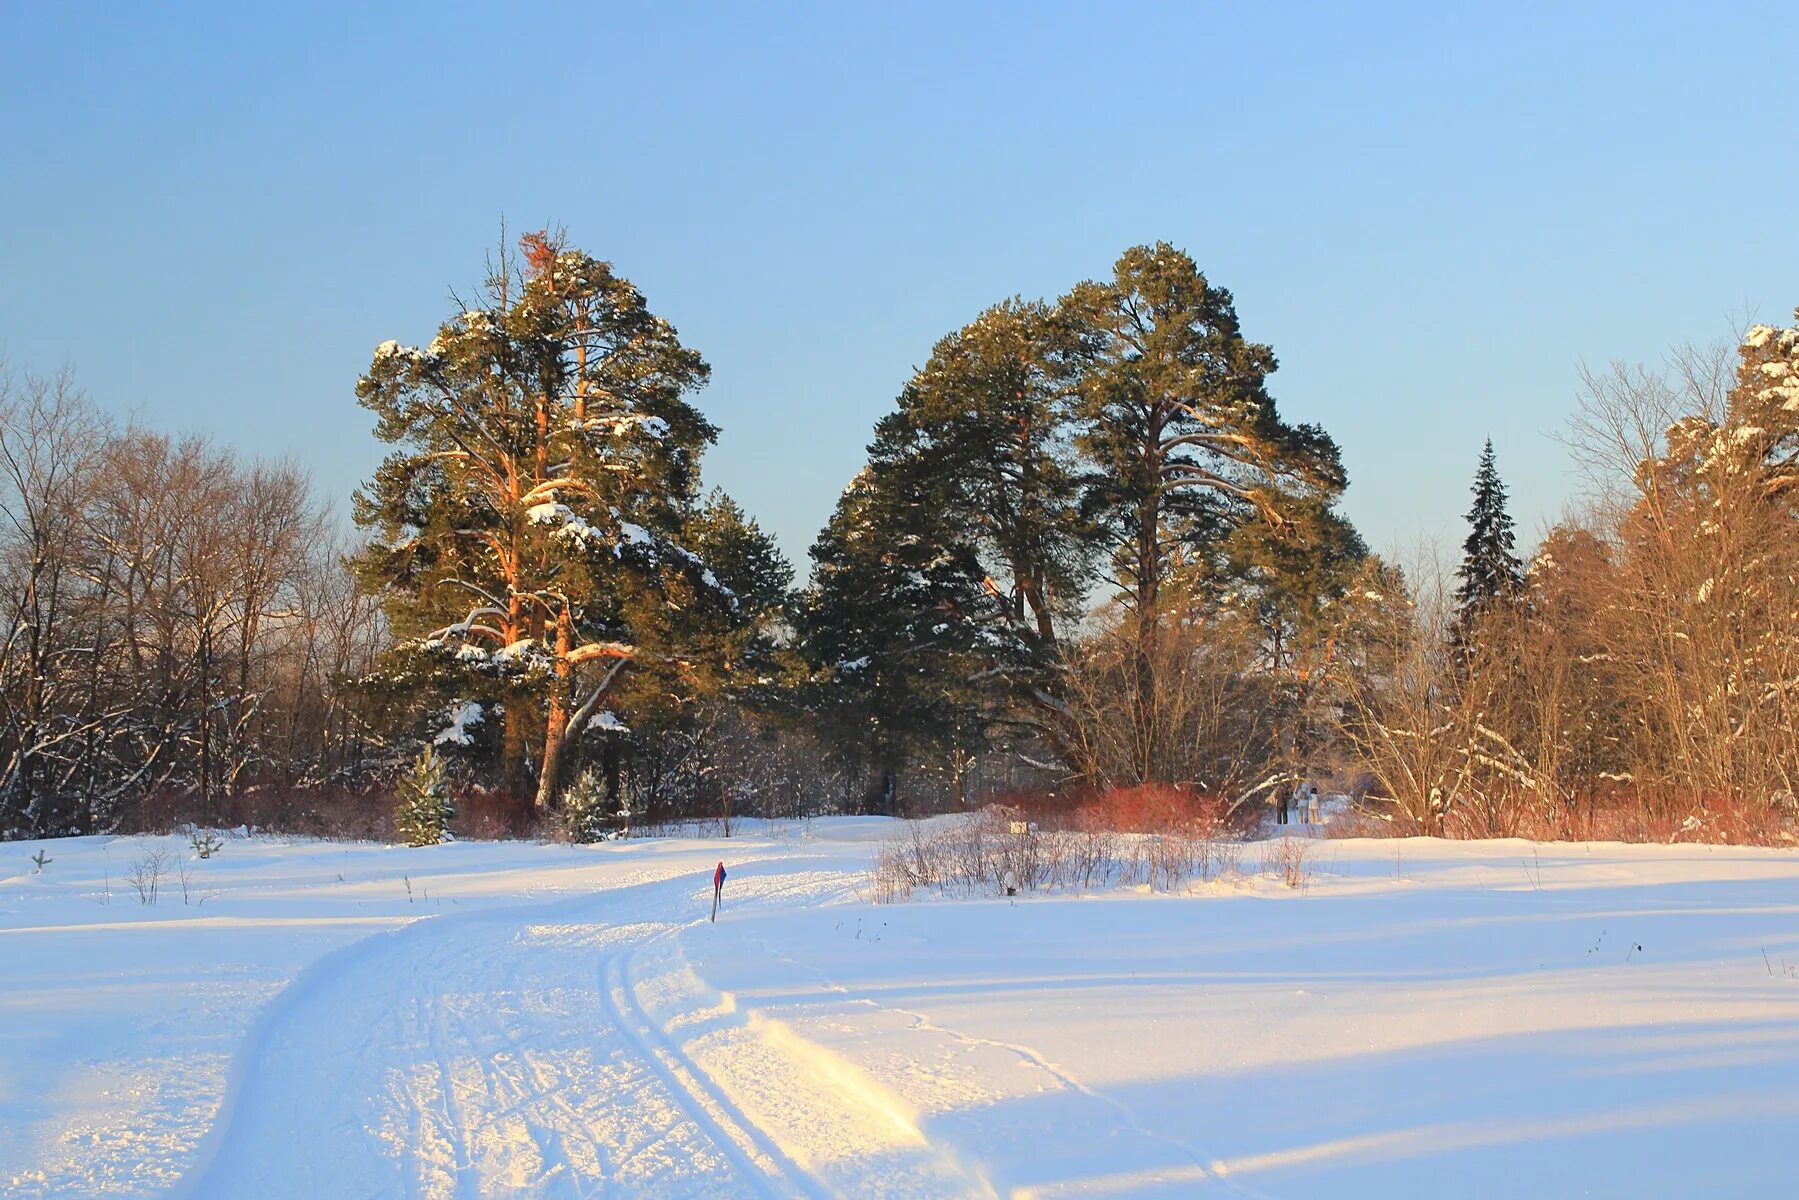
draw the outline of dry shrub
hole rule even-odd
[[[495,790],[476,789],[456,795],[457,814],[450,826],[458,840],[496,840],[528,838],[538,834],[540,824],[535,817],[532,802]]]
[[[254,831],[329,840],[384,841],[392,840],[391,807],[385,792],[339,789],[255,788],[233,796],[215,797],[207,814],[191,794],[184,792],[156,792],[135,806],[118,831],[125,834],[174,834],[196,823],[219,829],[245,827]]]
[[[874,868],[874,893],[879,902],[892,902],[923,888],[947,895],[1005,894],[1006,889],[1087,891],[1106,887],[1137,886],[1174,890],[1236,871],[1241,855],[1241,835],[1230,828],[1223,802],[1182,789],[1150,787],[1107,792],[1071,809],[1065,806],[1033,822],[1022,809],[1001,805],[933,824],[909,823],[904,832],[880,846]]]
[[[173,864],[173,856],[166,850],[154,849],[146,851],[131,861],[127,882],[133,888],[142,906],[153,906],[158,904],[162,877]]]
[[[1264,872],[1274,877],[1289,888],[1300,889],[1308,886],[1313,872],[1312,855],[1312,842],[1308,839],[1283,836],[1268,843],[1264,848],[1263,863]]]
[[[1394,838],[1423,835],[1424,831],[1419,823],[1397,814],[1391,815],[1373,812],[1359,806],[1334,815],[1324,827],[1323,836],[1328,839]]]
[[[1613,842],[1647,844],[1703,843],[1729,845],[1788,846],[1799,843],[1799,802],[1781,793],[1765,799],[1717,793],[1699,795],[1620,785],[1578,795],[1564,804],[1514,803],[1501,813],[1484,804],[1452,804],[1442,823],[1443,836],[1476,840],[1496,836],[1513,836],[1541,842]],[[1425,836],[1435,831],[1394,807],[1380,812],[1359,809],[1336,819],[1326,830],[1327,838],[1372,838]]]
[[[1612,841],[1632,843],[1699,843],[1770,846],[1791,845],[1796,839],[1795,817],[1799,812],[1786,796],[1751,799],[1739,794],[1679,794],[1621,787],[1583,798],[1549,812],[1531,810],[1519,823],[1521,836],[1541,841]]]
[[[1114,830],[1123,833],[1157,833],[1177,828],[1184,824],[1183,796],[1172,788],[1154,785],[1143,785],[1135,787],[1114,789],[1101,793],[1087,803],[1082,810],[1093,820],[1101,821]]]

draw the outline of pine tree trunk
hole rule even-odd
[[[1160,424],[1152,427],[1151,441],[1144,451],[1145,493],[1136,512],[1134,601],[1136,622],[1134,655],[1135,719],[1139,752],[1139,782],[1149,783],[1158,774],[1159,756],[1156,697],[1157,677],[1156,653],[1160,623],[1158,608],[1161,577],[1160,550]]]
[[[525,766],[527,731],[521,702],[512,701],[505,703],[501,769],[501,789],[507,796],[516,799],[522,798],[525,788]]]
[[[539,816],[550,811],[560,790],[560,772],[564,742],[569,720],[569,701],[572,667],[569,661],[573,638],[571,617],[565,604],[557,619],[555,668],[549,694],[544,747],[535,804]]]

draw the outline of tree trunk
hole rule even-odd
[[[559,793],[564,742],[569,720],[569,704],[572,668],[569,658],[573,641],[572,619],[565,603],[558,615],[556,627],[556,650],[554,676],[549,693],[544,747],[535,804],[536,811],[540,816],[550,811]]]
[[[880,773],[880,789],[875,811],[880,815],[892,816],[896,814],[897,802],[898,771],[891,763],[883,763]]]
[[[1135,699],[1134,712],[1140,751],[1139,782],[1146,783],[1156,778],[1159,764],[1156,655],[1159,631],[1160,539],[1159,470],[1159,460],[1152,451],[1145,454],[1149,494],[1138,507],[1136,537],[1135,621],[1134,672]]]
[[[202,624],[199,647],[199,747],[200,757],[198,778],[202,812],[205,821],[210,825],[214,819],[210,784],[211,770],[211,753],[208,685],[210,673],[210,630],[208,625]]]
[[[501,770],[501,788],[510,800],[521,800],[525,789],[525,761],[528,736],[522,704],[515,699],[505,704]],[[524,627],[522,601],[513,575],[509,571],[507,580],[508,590],[508,612],[503,631],[508,641],[515,641],[520,637]]]
[[[525,763],[527,730],[524,718],[522,702],[510,701],[505,704],[501,769],[501,789],[508,797],[520,798],[525,790]]]

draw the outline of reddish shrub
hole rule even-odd
[[[1206,837],[1245,833],[1253,827],[1255,813],[1247,808],[1233,812],[1225,798],[1184,785],[1154,783],[1115,788],[1070,787],[1053,792],[1012,792],[996,799],[995,803],[1047,828],[1101,829],[1117,832],[1154,833],[1177,832]]]
[[[1799,838],[1799,814],[1781,797],[1753,797],[1740,794],[1700,793],[1616,784],[1581,794],[1566,803],[1548,806],[1533,797],[1514,800],[1504,806],[1502,828],[1495,830],[1494,812],[1452,809],[1445,822],[1446,837],[1473,839],[1502,835],[1541,841],[1611,841],[1629,843],[1700,843],[1754,845],[1789,845]],[[1395,817],[1390,821],[1338,822],[1332,836],[1410,836],[1424,831]]]
[[[480,789],[456,797],[457,816],[451,823],[452,830],[458,838],[472,840],[497,840],[535,836],[539,828],[532,797],[516,797],[504,792]]]
[[[233,796],[216,796],[207,807],[192,793],[173,791],[153,793],[138,803],[120,824],[121,833],[170,833],[192,822],[220,828],[246,827],[263,832],[337,840],[392,840],[391,804],[386,794],[338,789],[258,788]]]
[[[1225,798],[1183,785],[1146,784],[1132,787],[1111,789],[1094,796],[1082,810],[1117,831],[1146,833],[1179,832],[1208,837],[1245,832],[1253,821],[1253,814],[1241,811],[1233,814]]]

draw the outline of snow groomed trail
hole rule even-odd
[[[709,1056],[749,1063],[760,1090],[803,1106],[797,1126],[826,1127],[867,1107],[846,1064],[821,1086],[817,1056],[788,1053],[671,963],[668,940],[686,925],[703,922],[707,889],[691,876],[622,887],[573,900],[428,920],[348,946],[310,969],[264,1013],[239,1055],[224,1104],[193,1171],[175,1194],[199,1200],[336,1196],[451,1198],[499,1195],[697,1197],[948,1196],[993,1194],[931,1149],[914,1130],[855,1121],[861,1154],[824,1166],[811,1147],[792,1148],[747,1117],[685,1046],[709,1038]],[[751,863],[735,870],[728,893],[729,918],[767,908],[841,899],[849,886],[841,873],[762,871]],[[658,996],[646,1001],[640,959],[656,963]]]

